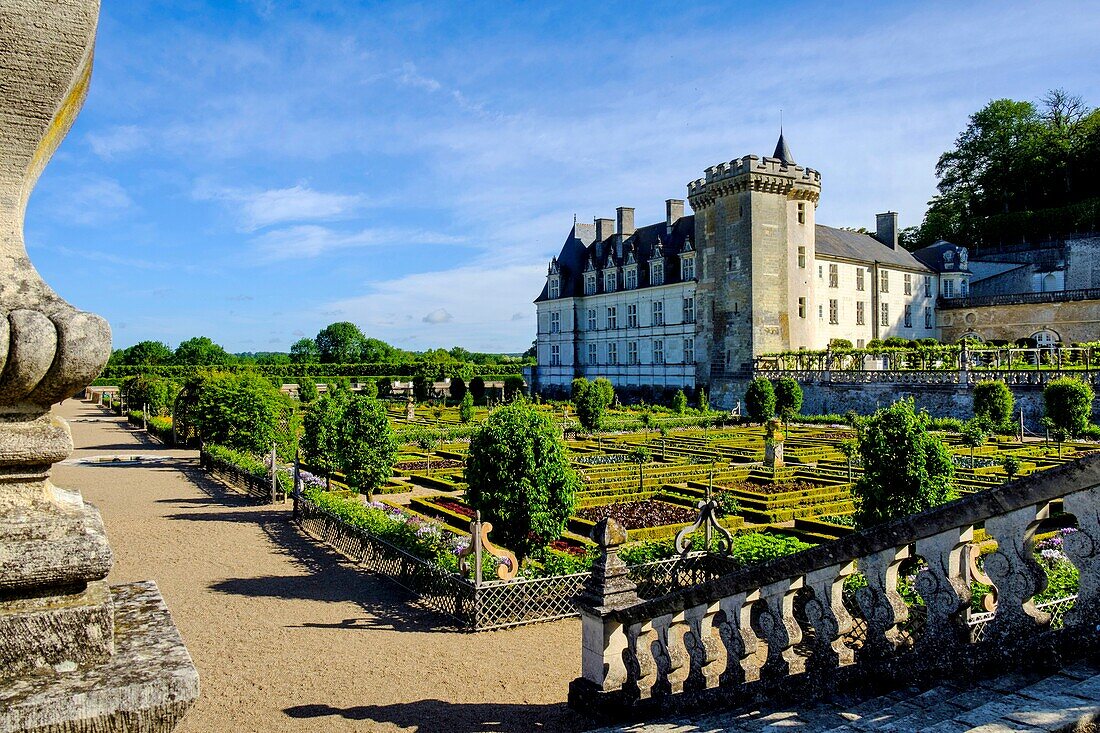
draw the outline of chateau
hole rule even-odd
[[[756,355],[789,350],[825,348],[832,339],[846,339],[859,348],[871,340],[897,336],[909,339],[940,338],[936,302],[969,296],[971,275],[966,248],[943,242],[912,254],[898,245],[897,213],[879,213],[873,235],[816,224],[815,212],[821,191],[821,173],[796,164],[782,134],[772,157],[747,156],[706,169],[704,177],[688,184],[688,199],[694,215],[685,215],[684,200],[667,200],[665,221],[637,228],[633,208],[619,207],[616,219],[596,219],[593,224],[575,224],[558,256],[550,260],[545,285],[536,301],[538,320],[536,389],[545,392],[568,387],[574,377],[607,377],[617,386],[689,387],[746,376]]]

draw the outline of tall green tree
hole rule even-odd
[[[1014,397],[1008,386],[1003,382],[995,380],[981,381],[973,387],[973,412],[975,417],[987,420],[991,425],[997,428],[1006,428],[1012,419],[1014,410]]]
[[[322,329],[316,336],[315,341],[321,363],[357,363],[363,361],[364,353],[367,339],[359,328],[354,323],[344,321],[331,324]]]
[[[297,341],[292,345],[290,350],[291,360],[295,363],[317,363],[321,357],[316,343],[312,338],[304,337]]]
[[[800,413],[803,402],[803,392],[797,381],[790,377],[780,377],[773,384],[775,400],[775,411],[785,423]]]
[[[519,399],[494,412],[483,426],[472,437],[466,466],[467,498],[472,507],[494,526],[494,536],[498,543],[512,549],[521,557],[561,536],[573,511],[580,482],[569,463],[564,442],[552,420],[523,399]]]
[[[303,433],[300,445],[305,461],[310,467],[328,475],[342,468],[341,443],[343,415],[347,400],[335,399],[327,394],[321,396],[306,408],[303,417]]]
[[[606,411],[610,404],[607,390],[598,381],[590,382],[582,378],[573,381],[574,405],[578,419],[583,429],[589,432],[600,430]]]
[[[209,337],[194,337],[179,344],[173,355],[173,362],[180,365],[199,366],[223,366],[232,363],[233,359],[221,346],[215,343]]]
[[[124,350],[124,363],[138,365],[156,365],[171,364],[174,355],[172,350],[165,344],[159,341],[147,340],[138,343]]]
[[[204,442],[216,443],[240,451],[261,455],[266,454],[280,437],[277,432],[279,418],[291,409],[287,399],[268,380],[257,374],[249,372],[237,374],[214,372],[200,377],[195,408],[195,420]]]
[[[341,440],[342,467],[350,485],[361,493],[371,495],[385,484],[392,474],[392,468],[399,446],[387,414],[385,405],[377,400],[360,395],[350,396],[343,413]]]
[[[750,382],[745,394],[745,403],[746,413],[751,422],[763,423],[775,416],[776,406],[776,397],[773,385],[769,380],[763,377],[757,377]]]
[[[929,431],[927,414],[916,414],[911,400],[902,400],[862,421],[859,439],[859,450],[864,472],[855,485],[856,508],[855,519],[858,527],[867,527],[899,517],[911,515],[942,504],[954,498],[953,485],[954,467],[948,450],[939,437]]]
[[[1081,380],[1069,377],[1049,381],[1043,392],[1046,418],[1052,430],[1063,431],[1068,437],[1075,437],[1085,432],[1089,427],[1095,395],[1090,385]]]

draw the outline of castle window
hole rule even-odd
[[[560,333],[560,313],[556,312],[552,312],[550,319],[550,333]]]
[[[865,301],[856,301],[856,325],[865,325]]]
[[[683,319],[684,323],[695,323],[695,300],[693,296],[683,298]]]
[[[587,327],[589,331],[593,331],[597,330],[597,322],[596,309],[587,309]]]
[[[607,329],[617,329],[617,307],[609,307],[606,312],[607,320]]]
[[[923,277],[923,281],[924,297],[931,297],[931,279],[928,275]]]
[[[865,348],[865,340],[863,339],[857,339],[856,346],[856,348],[861,349]]]
[[[806,266],[806,246],[798,246],[798,267],[804,269]]]
[[[682,275],[681,279],[684,281],[694,280],[695,276],[695,261],[694,257],[686,257],[682,259],[681,275]]]
[[[805,211],[805,203],[800,201],[797,205],[797,219],[799,224],[805,224],[806,220]]]
[[[663,340],[658,339],[653,342],[653,364],[664,364],[664,355]]]
[[[838,264],[829,264],[829,288],[838,288],[839,285]]]
[[[658,300],[653,302],[652,307],[652,311],[653,319],[652,324],[655,326],[659,326],[664,325],[663,308],[663,301]]]
[[[596,277],[593,273],[585,276],[585,295],[592,295],[596,294]]]
[[[551,366],[560,366],[560,346],[554,343],[551,347]]]
[[[638,276],[637,269],[633,268],[626,270],[624,274],[625,282],[624,288],[628,290],[636,289],[638,286]]]
[[[839,324],[839,314],[838,299],[829,299],[829,324]]]
[[[912,281],[911,274],[905,272],[904,276],[903,291],[905,295],[912,295]]]
[[[931,307],[924,307],[924,320],[926,329],[931,329],[933,326],[933,315]]]
[[[912,307],[908,304],[904,304],[904,325],[907,329],[912,327]]]
[[[882,326],[890,326],[889,307],[889,303],[881,303],[881,320],[880,322]]]
[[[824,318],[824,306],[821,304],[819,304],[819,320],[823,320]]]
[[[615,291],[616,281],[616,276],[614,272],[610,272],[605,274],[605,292],[610,293]]]
[[[664,282],[664,265],[660,262],[654,262],[650,267],[650,285],[662,285]]]
[[[608,343],[607,347],[608,365],[617,365],[617,344],[613,342],[612,343]]]
[[[943,294],[945,298],[950,298],[954,297],[954,281],[949,278],[945,278],[943,282]]]
[[[856,291],[865,291],[865,270],[861,267],[857,267],[856,272]]]
[[[967,297],[968,293],[968,280],[964,278],[960,280],[960,295],[963,297]]]
[[[798,314],[799,318],[806,318],[806,297],[798,297]]]
[[[588,354],[588,364],[593,366],[597,365],[598,361],[597,350],[597,344],[593,343],[589,343],[587,348]]]
[[[683,341],[683,362],[686,364],[694,364],[695,360],[694,349],[694,338],[685,338]]]
[[[628,361],[629,365],[636,365],[639,363],[638,356],[638,347],[637,342],[631,340],[628,344]]]
[[[637,304],[627,304],[627,328],[638,328],[638,317]]]
[[[822,280],[824,276],[823,271],[823,266],[819,264],[818,269],[818,278]]]
[[[881,293],[885,293],[889,292],[889,272],[885,270],[880,272],[880,286],[879,290]]]
[[[551,277],[549,284],[549,296],[552,300],[560,297],[560,281],[558,277]]]

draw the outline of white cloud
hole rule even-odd
[[[51,180],[45,196],[45,205],[56,220],[88,227],[93,227],[112,222],[135,207],[134,201],[120,183],[112,178],[95,175],[78,174]]]
[[[149,144],[149,139],[147,133],[137,125],[123,125],[113,127],[100,132],[91,132],[86,135],[86,139],[93,152],[102,158],[107,159],[146,148]]]
[[[213,200],[222,201],[232,208],[244,231],[251,232],[277,224],[312,221],[329,221],[350,216],[362,205],[364,198],[358,195],[320,192],[299,184],[290,188],[249,191],[237,188],[215,188],[205,182],[200,182],[192,193],[198,200]]]
[[[280,260],[295,257],[316,257],[332,251],[354,248],[373,247],[390,244],[408,245],[412,244],[445,245],[462,244],[465,238],[434,232],[393,228],[367,229],[345,232],[318,225],[297,225],[267,232],[253,239],[252,243],[258,253],[267,260]]]
[[[441,324],[453,321],[453,317],[446,309],[440,308],[435,310],[434,310],[423,317],[422,321],[431,324]]]

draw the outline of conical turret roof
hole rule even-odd
[[[795,162],[781,130],[781,132],[774,152],[772,157],[782,160],[786,165],[794,165]]]

